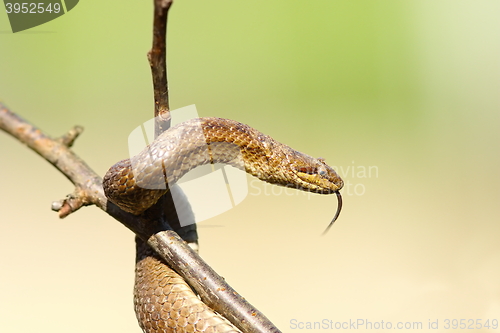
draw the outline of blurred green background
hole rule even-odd
[[[422,322],[425,330],[430,320],[438,320],[442,330],[446,319],[500,319],[500,19],[500,2],[495,0],[341,1],[332,0],[282,1],[176,0],[169,14],[168,54],[171,107],[177,108],[195,103],[200,115],[229,118],[244,122],[307,154],[324,157],[345,179],[343,214],[327,236],[320,236],[336,209],[335,197],[286,192],[254,181],[248,199],[230,211],[200,224],[201,254],[235,288],[285,332],[294,331],[291,322],[369,320],[373,322]],[[2,263],[0,278],[0,332],[140,332],[133,313],[132,292],[134,255],[133,234],[94,207],[86,208],[62,221],[50,209],[50,203],[73,191],[71,184],[42,159],[5,134],[0,134],[1,201],[0,244]],[[113,163],[127,157],[127,137],[131,130],[151,117],[153,110],[152,84],[146,54],[151,45],[152,1],[128,3],[82,0],[71,12],[47,24],[12,35],[6,13],[0,13],[0,99],[16,112],[51,135],[59,136],[77,123],[86,129],[73,149],[102,176]]]

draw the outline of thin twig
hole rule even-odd
[[[91,170],[86,163],[73,153],[69,147],[73,141],[71,138],[76,136],[73,134],[67,134],[58,139],[52,139],[40,130],[29,123],[6,108],[7,107],[0,102],[0,128],[14,137],[51,163],[75,185],[75,192],[61,202],[59,212],[61,218],[66,216],[70,213],[77,210],[83,206],[94,204],[103,209],[106,205],[107,200],[103,194],[100,177]]]
[[[74,140],[66,140],[65,138],[75,136],[71,134],[66,134],[56,140],[52,138],[39,129],[9,110],[3,103],[0,103],[0,129],[1,129],[26,145],[35,152],[54,166],[75,185],[75,190],[65,198],[52,204],[52,209],[59,212],[59,217],[63,218],[83,207],[89,205],[95,205],[115,218],[137,234],[146,240],[151,235],[152,231],[142,230],[137,226],[141,224],[139,218],[123,211],[118,207],[109,202],[105,196],[102,186],[102,179],[79,157],[69,148],[69,144]],[[82,131],[82,127],[77,131]]]
[[[155,108],[154,115],[157,119],[155,133],[158,135],[170,127],[170,112],[167,75],[166,44],[166,36],[167,18],[169,10],[174,0],[154,0],[153,42],[152,48],[148,54],[148,59],[151,67],[154,92]]]
[[[71,148],[73,144],[78,137],[83,131],[83,127],[79,126],[76,126],[71,129],[65,134],[59,138],[57,140],[65,146],[69,148]]]

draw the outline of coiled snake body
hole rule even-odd
[[[124,210],[136,215],[141,214],[158,201],[160,197],[168,191],[168,186],[173,184],[190,170],[200,165],[211,163],[225,163],[240,168],[266,182],[322,194],[337,193],[343,187],[343,181],[332,168],[327,165],[323,159],[315,158],[299,152],[246,125],[231,120],[216,118],[198,118],[182,123],[166,131],[140,153],[130,159],[121,161],[110,168],[103,180],[104,191],[108,199]],[[186,283],[159,258],[147,244],[139,241],[137,247],[136,280],[134,292],[135,309],[141,328],[148,333],[175,332],[227,332],[238,331],[232,325],[209,309],[205,304],[201,302]]]

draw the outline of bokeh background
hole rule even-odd
[[[195,103],[201,116],[216,116],[240,120],[307,154],[324,157],[345,179],[343,214],[326,236],[320,236],[336,209],[336,197],[304,194],[253,182],[249,195],[238,207],[200,224],[201,255],[235,288],[285,332],[297,331],[292,323],[321,321],[346,322],[362,319],[374,322],[421,322],[425,331],[437,319],[442,332],[447,319],[483,320],[500,320],[500,19],[500,2],[493,0],[421,0],[339,1],[335,0],[285,1],[176,0],[169,15],[168,54],[171,103],[174,109]],[[132,233],[94,207],[87,207],[61,221],[50,209],[51,202],[71,193],[74,187],[49,164],[4,133],[0,135],[1,198],[0,203],[0,332],[140,332],[133,310],[134,245]],[[34,29],[12,35],[6,13],[0,13],[0,98],[10,108],[51,135],[60,136],[76,123],[86,128],[73,149],[101,176],[116,161],[127,157],[127,136],[134,128],[150,118],[153,111],[152,85],[146,55],[151,43],[152,1],[130,3],[83,0],[70,13]],[[482,327],[475,332],[499,331]]]

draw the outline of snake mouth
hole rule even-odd
[[[342,207],[342,197],[339,191],[336,191],[335,193],[337,197],[338,203],[337,211],[336,212],[332,220],[327,227],[323,233],[324,236],[338,218],[340,214]]]
[[[297,171],[296,175],[303,185],[306,190],[311,191],[317,193],[328,194],[336,192],[341,189],[342,185],[337,184],[334,180],[326,178],[322,175],[311,172],[305,172]]]

